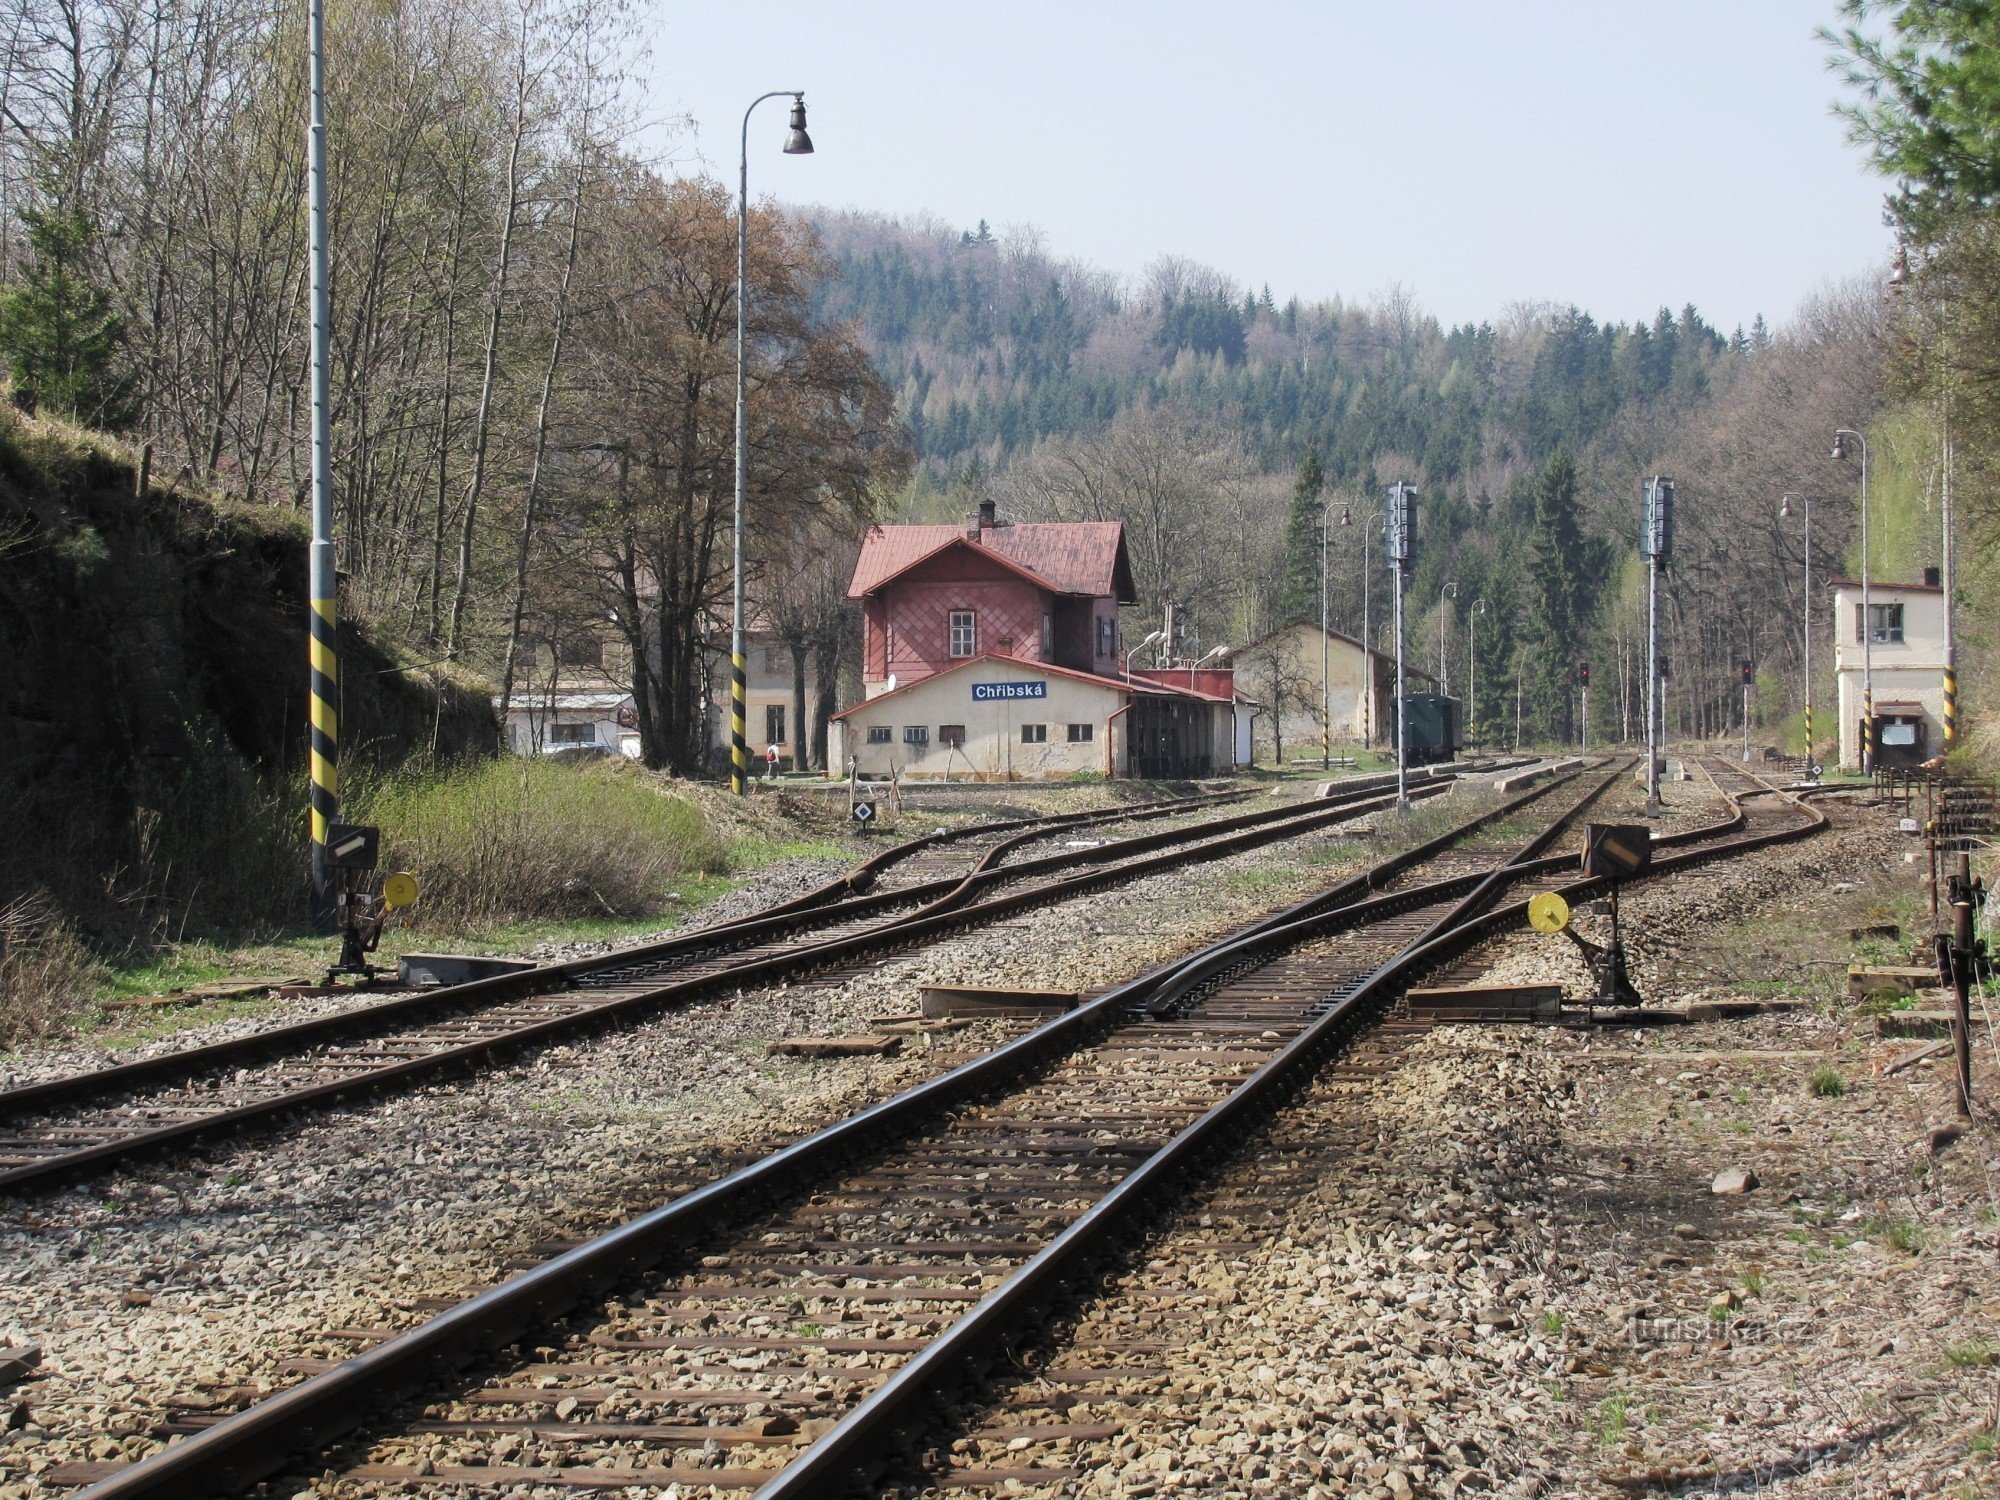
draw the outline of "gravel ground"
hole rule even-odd
[[[1017,1022],[912,1037],[897,1057],[804,1062],[766,1057],[767,1043],[784,1035],[850,1033],[882,1015],[912,1012],[919,984],[938,978],[1097,988],[1186,950],[1247,917],[1319,890],[1371,854],[1350,824],[1072,901],[883,963],[840,981],[749,992],[735,1000],[545,1052],[515,1067],[316,1117],[302,1128],[104,1178],[84,1188],[0,1204],[0,1335],[42,1344],[45,1375],[9,1394],[26,1408],[0,1438],[0,1498],[56,1493],[34,1477],[58,1461],[139,1457],[156,1445],[149,1432],[171,1408],[245,1399],[298,1378],[286,1362],[352,1353],[331,1331],[404,1326],[421,1316],[426,1298],[457,1298],[492,1282],[541,1242],[600,1231],[719,1171],[732,1156],[755,1155],[993,1045]],[[35,1067],[77,1066],[75,1055],[30,1059]]]
[[[1561,1495],[1986,1496],[2000,1493],[1992,1439],[2000,1412],[2000,1298],[1993,1293],[2000,1086],[1990,1044],[1979,1059],[1980,1125],[1934,1157],[1926,1133],[1947,1109],[1942,1064],[1882,1076],[1883,1062],[1921,1043],[1876,1040],[1873,1021],[1836,999],[1838,968],[1808,968],[1816,952],[1847,956],[1846,931],[1916,879],[1880,816],[1837,812],[1834,833],[1629,895],[1640,986],[1658,1000],[1736,997],[1787,977],[1816,1002],[1795,1012],[1639,1032],[1453,1026],[1424,1035],[1379,1082],[1317,1084],[1208,1195],[1156,1234],[1132,1283],[1164,1298],[1158,1327],[1186,1336],[1169,1378],[1117,1437],[1034,1459],[1083,1468],[1086,1478],[1018,1493],[1080,1495]],[[1501,943],[1494,968],[1517,980],[1583,982],[1568,945],[1524,935]],[[1086,1339],[1132,1317],[1110,1296],[1081,1312]],[[960,1443],[957,1463],[1002,1464],[1031,1457]],[[1818,1066],[1839,1068],[1847,1091],[1819,1098],[1805,1082]],[[1246,1203],[1277,1207],[1270,1223],[1246,1229],[1226,1215]],[[1717,1175],[1741,1167],[1760,1180],[1742,1195],[1715,1192]],[[1123,1418],[1078,1405],[1069,1421]]]

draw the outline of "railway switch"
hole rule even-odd
[[[369,876],[379,865],[380,831],[376,826],[336,823],[327,828],[327,861],[331,871],[336,921],[341,941],[340,956],[325,975],[328,986],[343,976],[358,977],[364,985],[374,982],[378,971],[368,958],[377,948],[389,913],[413,905],[420,895],[417,879],[405,872],[393,872],[384,879],[379,894],[367,890]]]

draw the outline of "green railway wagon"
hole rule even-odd
[[[1462,749],[1462,707],[1459,699],[1439,694],[1408,694],[1411,731],[1408,760],[1414,765],[1452,761]],[[1392,700],[1390,707],[1390,746],[1395,747],[1399,732],[1396,703]]]

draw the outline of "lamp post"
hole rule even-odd
[[[1466,737],[1469,745],[1471,735],[1476,733],[1477,720],[1476,709],[1476,672],[1477,666],[1476,633],[1477,618],[1487,612],[1487,604],[1483,597],[1473,600],[1468,617],[1468,686],[1466,724]]]
[[[1327,551],[1328,543],[1328,508],[1323,504],[1320,519],[1320,574],[1322,653],[1322,771],[1330,771],[1330,653]]]
[[[1131,662],[1134,655],[1150,646],[1157,644],[1166,638],[1166,632],[1162,630],[1154,630],[1140,642],[1125,653],[1124,662],[1124,677],[1127,682],[1131,682]]]
[[[1948,328],[1941,303],[1935,305],[1938,320],[1940,388],[1939,397],[1940,520],[1941,528],[1940,567],[1944,626],[1942,688],[1942,752],[1948,755],[1957,744],[1956,635],[1953,593],[1955,554],[1954,531],[1954,489],[1955,455],[1951,429],[1951,352]],[[1913,278],[1906,245],[1899,245],[1896,261],[1889,278],[1890,292],[1900,295],[1912,286]]]
[[[1664,720],[1663,668],[1658,649],[1658,599],[1660,574],[1672,553],[1672,519],[1675,482],[1661,475],[1645,479],[1642,551],[1648,563],[1647,730],[1647,800],[1644,814],[1652,818],[1660,815],[1660,753]]]
[[[1802,674],[1805,753],[1805,776],[1810,781],[1815,775],[1811,666],[1810,661],[1811,589],[1810,548],[1810,495],[1788,492],[1781,496],[1780,519],[1789,519],[1793,516],[1792,500],[1801,501],[1804,533],[1804,586],[1801,621],[1802,641]]]
[[[1836,429],[1832,455],[1838,461],[1847,457],[1847,439],[1853,439],[1861,451],[1861,576],[1862,598],[1860,632],[1863,657],[1863,708],[1861,766],[1863,774],[1872,774],[1876,754],[1872,688],[1872,641],[1874,630],[1870,600],[1869,474],[1867,442],[1864,435],[1851,428]]]
[[[1394,569],[1395,672],[1397,755],[1397,807],[1400,814],[1409,814],[1408,781],[1410,734],[1405,658],[1405,599],[1411,555],[1417,492],[1413,486],[1400,481],[1388,487],[1387,526],[1387,550]]]
[[[1440,696],[1448,696],[1448,639],[1452,610],[1444,601],[1448,599],[1455,601],[1458,595],[1458,587],[1455,580],[1447,580],[1440,588],[1439,650],[1440,654],[1439,691]]]
[[[734,489],[731,663],[731,791],[737,795],[747,794],[749,783],[746,733],[745,538],[747,444],[746,374],[747,200],[748,126],[756,106],[772,98],[789,97],[793,100],[788,135],[782,150],[786,154],[810,154],[815,150],[806,129],[806,115],[802,90],[769,91],[752,101],[743,118],[741,138],[736,294],[735,470]]]

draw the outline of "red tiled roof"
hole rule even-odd
[[[1870,580],[1868,585],[1871,590],[1890,590],[1914,592],[1942,593],[1942,585],[1922,582],[1902,582],[1875,578]],[[1834,577],[1826,580],[1823,586],[1828,589],[1859,589],[1862,585],[1860,580],[1848,577]]]
[[[850,598],[864,597],[917,564],[956,544],[991,557],[1055,593],[1090,597],[1111,596],[1129,604],[1137,599],[1120,522],[1080,522],[1076,523],[1010,523],[982,530],[976,543],[960,525],[875,525],[868,529],[848,592]]]
[[[1218,704],[1230,704],[1233,700],[1188,689],[1169,686],[1139,678],[1110,677],[1044,662],[1026,660],[1001,652],[986,652],[936,673],[929,674],[841,710],[832,717],[843,719],[854,712],[930,684],[982,663],[990,662],[1007,665],[1038,674],[1049,674],[1105,688],[1151,697],[1177,697]]]

